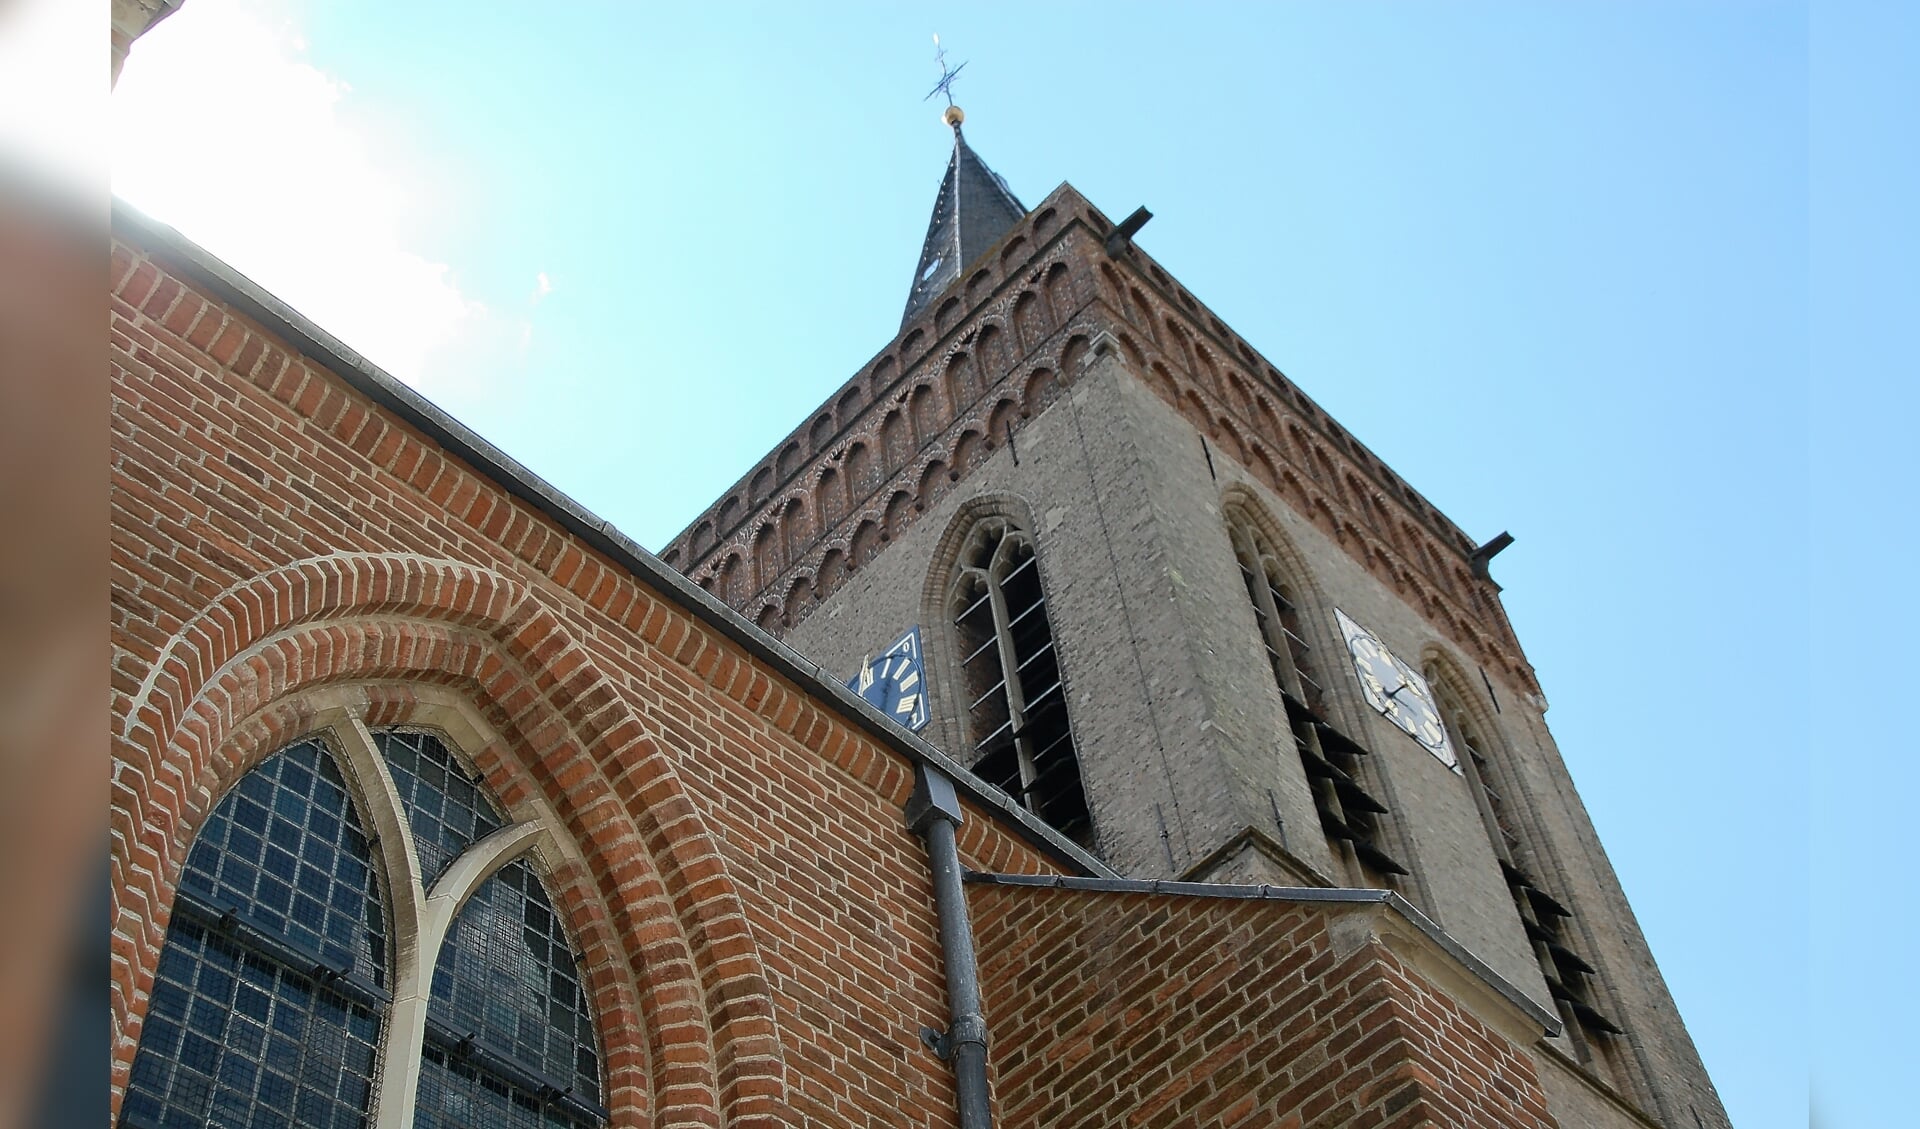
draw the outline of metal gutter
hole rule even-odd
[[[515,497],[523,501],[698,620],[725,636],[774,673],[791,681],[880,744],[916,766],[927,766],[951,778],[960,793],[1011,831],[1059,863],[1088,875],[1117,877],[1116,872],[924,740],[898,727],[826,670],[764,632],[618,530],[303,315],[172,228],[149,217],[117,197],[112,200],[111,229],[279,337]]]

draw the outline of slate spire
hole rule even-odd
[[[902,319],[903,327],[949,286],[977,257],[1002,238],[1028,211],[1014,196],[1002,178],[988,167],[966,142],[961,127],[964,116],[957,107],[949,106],[942,117],[953,130],[953,153],[940,187]]]

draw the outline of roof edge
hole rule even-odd
[[[345,383],[418,430],[511,495],[547,515],[562,528],[816,698],[886,748],[913,764],[926,764],[953,778],[966,797],[1046,855],[1087,875],[1113,878],[1117,873],[928,742],[901,729],[820,666],[764,632],[617,529],[283,301],[169,225],[151,218],[116,195],[112,198],[110,232],[127,235],[320,364]]]

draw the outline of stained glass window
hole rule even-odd
[[[390,730],[375,735],[412,829],[425,887],[429,889],[450,863],[474,843],[507,823],[494,805],[440,740],[425,732]]]
[[[120,1119],[125,1129],[354,1129],[366,1125],[380,1070],[420,1069],[414,1120],[421,1127],[595,1127],[604,1124],[597,1041],[577,958],[535,868],[524,858],[509,862],[468,896],[438,950],[424,1047],[382,1048],[379,1035],[391,999],[386,888],[339,764],[321,742],[309,738],[275,754],[242,778],[211,813],[188,854]],[[509,821],[444,741],[426,732],[391,730],[372,735],[394,789],[374,777],[362,782],[369,802],[404,813],[415,843],[423,885],[430,889],[457,858]],[[404,961],[422,949],[423,938],[408,937],[398,947]],[[413,883],[403,878],[396,889],[413,898]]]
[[[512,862],[479,887],[462,906],[444,943],[432,982],[427,1049],[423,1061],[415,1124],[418,1129],[464,1129],[468,1126],[591,1126],[606,1116],[599,1106],[599,1059],[591,1016],[572,949],[537,875],[526,861]],[[426,733],[391,731],[376,736],[412,826],[423,869],[436,874],[473,842],[508,822],[440,740]]]
[[[364,833],[332,756],[316,741],[304,741],[274,755],[243,777],[208,817],[184,868],[120,1122],[133,1129],[196,1127],[344,1129],[364,1124],[374,1075],[386,965],[384,904]]]

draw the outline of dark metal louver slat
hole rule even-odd
[[[1035,612],[1042,612],[1044,617],[1045,600],[1037,597],[1033,602],[1022,608],[1016,609],[1010,602],[1008,610],[1009,619],[1008,626],[1010,630],[1021,625],[1026,618]]]
[[[1001,681],[995,683],[984,693],[975,699],[969,706],[969,712],[977,710],[980,706],[1001,693],[1005,683]]]
[[[1576,953],[1550,938],[1546,943],[1547,947],[1555,962],[1562,968],[1571,968],[1585,974],[1594,974],[1596,969]]]
[[[1064,755],[1060,759],[1078,764],[1071,742],[1071,732],[1063,727],[1049,742],[1033,754],[1033,760],[1037,767],[1051,763],[1054,759],[1056,751],[1064,747]]]
[[[1289,720],[1316,724],[1320,720],[1307,702],[1294,693],[1283,684],[1281,689],[1284,702],[1288,710]]]
[[[1571,1007],[1584,1026],[1615,1035],[1622,1035],[1626,1033],[1624,1029],[1618,1026],[1590,1005],[1578,1000],[1569,1000]]]
[[[1528,887],[1525,892],[1538,912],[1564,918],[1570,918],[1574,916],[1572,912],[1551,896],[1535,887]]]
[[[1349,810],[1355,810],[1387,815],[1390,809],[1367,792],[1349,777],[1345,779],[1336,779],[1336,787],[1339,792],[1343,807]]]
[[[994,730],[981,739],[975,746],[984,755],[991,751],[996,751],[1003,746],[1010,747],[1013,739],[1012,726],[1012,720],[1004,722]]]
[[[977,758],[971,767],[971,771],[982,780],[1011,794],[1019,795],[1019,770],[1011,743],[983,754]]]
[[[1056,757],[1037,771],[1033,781],[1024,789],[1029,793],[1037,793],[1049,796],[1056,794],[1063,782],[1072,789],[1079,789],[1078,767],[1076,759],[1070,756]]]
[[[1346,774],[1303,744],[1299,744],[1298,749],[1304,768],[1309,776],[1337,781],[1349,779]]]
[[[963,667],[969,666],[978,658],[989,653],[997,647],[998,641],[997,636],[991,635],[978,647],[962,659],[961,663]]]
[[[991,590],[985,592],[970,605],[955,615],[954,621],[957,626],[962,624],[970,616],[989,605],[991,597]]]
[[[1038,558],[1030,554],[1025,556],[1021,563],[1008,571],[1000,580],[1000,584],[1004,588],[1023,576],[1027,572],[1035,567]]]
[[[1046,642],[1035,652],[1019,663],[1017,670],[1023,671],[1036,660],[1052,653],[1055,646],[1049,637]]]
[[[1318,813],[1323,830],[1330,837],[1357,843],[1363,837],[1328,806],[1318,804]]]
[[[1315,726],[1321,737],[1323,744],[1339,751],[1362,756],[1371,756],[1370,750],[1329,723],[1315,718]]]
[[[1369,842],[1363,841],[1355,841],[1354,848],[1361,861],[1374,870],[1397,875],[1408,875],[1410,871],[1384,852]]]

